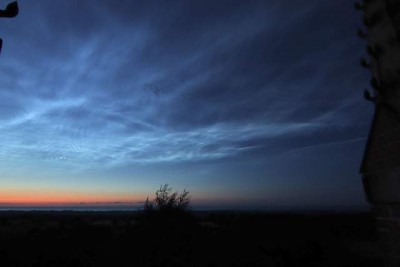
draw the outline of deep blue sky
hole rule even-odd
[[[152,193],[162,183],[168,183],[176,189],[189,188],[194,202],[219,206],[241,207],[366,205],[358,172],[372,116],[373,106],[362,98],[363,88],[368,86],[369,75],[358,64],[366,45],[354,34],[361,23],[360,16],[348,0],[192,1],[131,1],[19,0],[20,14],[15,19],[1,19],[0,35],[4,41],[0,62],[0,181],[1,193],[20,195],[29,192],[37,196],[64,195],[66,201],[98,195],[98,201],[136,199]],[[3,198],[0,202],[12,201],[13,197]],[[8,3],[1,1],[3,8]]]

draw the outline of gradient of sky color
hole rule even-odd
[[[0,35],[4,41],[0,62],[0,203],[50,202],[140,201],[165,182],[177,189],[189,188],[195,204],[236,207],[347,206],[366,206],[360,176],[358,172],[372,116],[373,106],[362,98],[363,88],[368,86],[369,74],[358,66],[359,58],[365,54],[363,41],[358,39],[355,32],[361,24],[360,16],[348,0],[183,1],[61,0],[21,0],[19,17],[1,20]],[[8,1],[0,1],[3,8]]]

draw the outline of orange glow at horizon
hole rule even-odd
[[[112,203],[127,202],[131,203],[144,201],[148,195],[144,194],[123,194],[111,192],[74,192],[61,190],[49,191],[39,191],[17,190],[0,190],[0,204],[42,205],[57,204],[74,204],[85,203],[89,204],[102,203]]]
[[[132,204],[144,202],[148,196],[151,201],[154,197],[154,192],[122,192],[102,190],[79,189],[42,188],[35,188],[21,187],[17,188],[13,187],[0,188],[0,205],[56,205],[63,205],[86,204],[90,205],[95,204]],[[246,202],[248,199],[236,195],[224,194],[217,196],[204,192],[196,192],[196,194],[191,194],[191,205],[218,204],[228,204],[238,202]]]
[[[0,207],[14,207],[12,206],[27,207],[44,206],[51,207],[75,205],[142,205],[147,198],[147,194],[129,194],[95,193],[66,193],[61,194],[57,192],[39,193],[35,192],[21,195],[15,192],[4,194],[0,189]],[[205,205],[230,205],[240,203],[244,204],[249,203],[249,200],[240,200],[233,198],[215,198],[193,197],[190,202],[190,206]],[[152,200],[153,196],[149,194],[149,199]]]

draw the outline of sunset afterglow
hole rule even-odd
[[[368,132],[373,108],[362,98],[361,89],[368,86],[369,74],[358,68],[359,59],[364,53],[355,32],[360,22],[347,0],[330,1],[310,0],[306,6],[303,1],[238,1],[234,4],[204,1],[113,1],[21,0],[19,16],[1,21],[1,36],[4,40],[0,61],[0,204],[46,205],[64,203],[141,203],[165,182],[180,191],[186,188],[192,193],[194,206],[201,205],[257,208],[311,206],[315,207],[348,206],[367,207],[358,171]]]

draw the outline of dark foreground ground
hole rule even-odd
[[[187,223],[144,223],[137,212],[22,212],[2,211],[0,215],[0,266],[69,266],[73,267],[86,266],[226,266],[311,266],[382,266],[382,253],[378,246],[374,220],[369,213],[326,214],[291,214],[269,213],[199,212],[195,214],[195,219]]]

